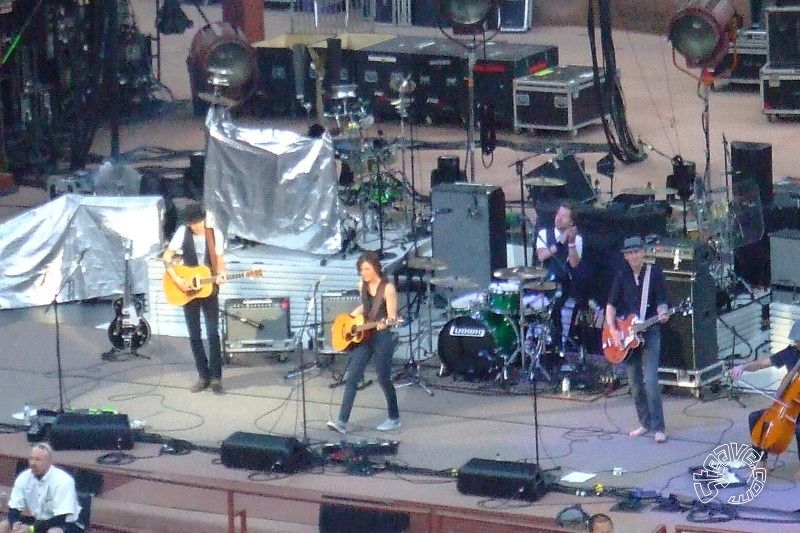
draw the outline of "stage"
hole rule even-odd
[[[151,341],[135,355],[104,356],[111,348],[106,327],[115,316],[109,300],[59,305],[59,346],[63,370],[63,408],[110,408],[127,415],[143,432],[130,453],[132,464],[96,466],[96,459],[108,451],[58,451],[57,462],[102,470],[107,486],[96,501],[97,519],[129,531],[221,531],[228,525],[226,495],[233,494],[237,508],[247,508],[250,531],[315,531],[320,503],[334,501],[411,513],[413,531],[534,531],[535,516],[547,521],[541,528],[555,530],[554,517],[568,505],[579,504],[588,512],[609,512],[619,531],[648,531],[688,523],[687,512],[653,511],[652,493],[689,502],[698,500],[689,467],[699,466],[716,447],[728,443],[748,444],[747,414],[770,404],[764,397],[729,388],[722,378],[697,398],[692,387],[666,384],[664,403],[669,441],[657,445],[651,437],[630,438],[627,433],[637,425],[632,401],[624,387],[561,395],[559,383],[541,384],[534,401],[532,384],[522,379],[511,384],[489,379],[467,382],[440,375],[440,360],[426,350],[425,311],[411,325],[396,329],[401,341],[394,358],[400,374],[409,356],[408,338],[421,339],[421,372],[434,396],[415,385],[397,390],[403,428],[385,435],[373,428],[386,418],[382,393],[375,384],[358,393],[347,443],[384,439],[397,442],[397,454],[373,456],[369,462],[327,462],[293,475],[225,468],[220,462],[219,447],[234,432],[299,439],[318,449],[344,440],[324,427],[337,413],[343,389],[330,387],[345,365],[344,357],[307,350],[260,353],[238,352],[222,371],[226,395],[188,392],[196,376],[179,313],[159,300],[160,263],[156,256],[149,262]],[[618,32],[618,57],[630,118],[639,138],[663,151],[701,162],[704,156],[696,82],[670,66],[664,36]],[[11,433],[0,435],[4,487],[10,485],[13,458],[27,456],[26,436],[15,415],[26,402],[38,408],[60,409],[57,369],[55,311],[42,308],[0,310],[0,345],[4,355],[0,380],[0,419]],[[524,164],[526,172],[543,163],[563,147],[578,148],[603,203],[627,187],[661,184],[672,169],[670,160],[652,151],[644,162],[618,166],[613,181],[593,171],[604,153],[587,149],[607,142],[601,127],[581,128],[577,144],[565,135],[500,133],[508,143],[488,158],[478,153],[472,181],[500,186],[509,202],[519,201],[520,187],[513,163],[534,156]],[[314,285],[321,277],[318,298],[355,287],[354,250],[328,257],[301,257],[271,249],[247,246],[230,250],[233,268],[263,267],[268,273],[261,280],[226,286],[222,295],[234,299],[289,297],[291,330],[304,324]],[[762,115],[757,94],[727,89],[711,93],[711,177],[714,188],[725,187],[722,137],[772,142],[775,180],[796,172],[796,124],[788,121],[768,122]],[[796,303],[774,305],[765,289],[725,318],[748,343],[722,325],[717,326],[718,361],[730,355],[742,362],[783,347],[786,327],[797,314]],[[457,489],[455,471],[474,458],[538,464],[558,484],[536,502],[463,495]],[[792,477],[798,466],[795,442],[771,467],[762,492],[749,503],[735,506],[740,519],[712,524],[719,531],[796,531],[796,525],[764,523],[771,511],[792,512],[800,507],[800,490]],[[186,151],[204,148],[204,125],[184,99],[163,116],[125,122],[120,135],[124,151],[144,146],[168,146]],[[418,192],[430,193],[430,176],[440,155],[465,157],[463,127],[421,124],[414,129],[415,139],[442,144],[448,149],[404,153],[394,164],[409,170],[414,160]],[[562,63],[590,65],[585,27],[538,27],[529,34],[502,36],[510,41],[557,45]],[[164,41],[164,52],[178,67],[164,70],[164,81],[182,99],[188,98],[188,78],[183,63],[192,32]],[[22,186],[2,201],[3,220],[47,201],[47,191]],[[412,248],[404,230],[390,236],[391,261],[399,264]],[[268,37],[279,35],[288,27],[285,14],[270,11],[266,20]],[[610,510],[633,493],[646,501],[644,511],[636,513]],[[302,119],[268,119],[275,127],[304,133],[309,125]],[[109,132],[101,128],[92,150],[101,157],[109,153]],[[153,27],[153,2],[144,2],[138,15],[142,28]],[[781,375],[766,373],[753,377],[758,387],[774,388]],[[314,361],[324,365],[299,377],[285,378],[294,368]],[[398,122],[376,123],[390,140],[402,134]],[[575,471],[596,474],[580,484],[557,480]],[[742,494],[748,487],[721,488],[717,503]],[[188,455],[164,453],[162,444],[183,446],[190,442]],[[389,28],[393,32],[427,36],[431,28]],[[772,305],[768,329],[761,328],[761,304]],[[373,230],[357,243],[362,248],[377,249]],[[520,264],[519,249],[508,251],[509,264]],[[196,13],[188,13],[198,26],[203,22]],[[679,216],[673,216],[670,227],[680,227]],[[446,323],[439,313],[435,329]]]

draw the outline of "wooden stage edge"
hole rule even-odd
[[[584,527],[559,526],[553,516],[571,502],[561,494],[550,493],[543,498],[555,501],[543,505],[497,500],[473,496],[445,494],[455,492],[454,484],[431,483],[429,477],[404,475],[403,480],[412,482],[414,488],[393,498],[377,498],[375,494],[393,494],[387,489],[400,483],[394,476],[355,477],[344,475],[333,477],[334,483],[319,479],[326,476],[311,472],[288,475],[264,474],[264,479],[255,478],[252,472],[226,468],[215,460],[209,469],[190,459],[205,456],[201,451],[174,458],[160,455],[160,445],[137,443],[133,450],[126,452],[141,459],[153,459],[150,470],[136,468],[135,464],[110,466],[97,463],[96,458],[111,452],[104,451],[57,451],[56,463],[67,468],[89,470],[102,476],[102,489],[92,503],[92,525],[103,531],[138,533],[151,532],[263,532],[305,532],[318,531],[320,507],[324,504],[333,504],[365,511],[388,511],[408,514],[410,519],[409,532],[507,533],[536,532],[566,533],[584,531]],[[30,446],[24,432],[0,434],[0,479],[12,480],[18,460],[27,458]],[[740,530],[684,525],[674,525],[674,532],[716,533],[735,532]],[[645,532],[670,532],[659,516],[650,516],[654,524],[644,527],[640,521],[634,529]],[[597,512],[588,500],[583,506],[587,513]],[[193,474],[187,464],[208,474],[202,475]],[[480,502],[493,502],[494,508],[481,507]],[[359,488],[347,492],[336,488],[337,483],[340,487]],[[160,503],[143,503],[149,498]],[[551,516],[538,516],[537,510]],[[617,524],[621,530],[627,530],[624,524]],[[3,482],[0,492],[8,490]],[[607,501],[599,510],[607,508]]]

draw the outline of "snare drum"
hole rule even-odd
[[[519,314],[519,284],[516,282],[494,282],[489,285],[487,301],[487,308],[495,313],[505,315],[515,315]]]
[[[546,295],[545,293],[537,292],[533,292],[523,295],[523,305],[526,315],[540,312],[548,307],[551,301]]]

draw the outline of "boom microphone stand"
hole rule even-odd
[[[283,379],[291,379],[298,376],[302,376],[309,371],[320,368],[319,362],[315,360],[314,362],[307,365],[304,363],[302,353],[302,339],[309,324],[309,319],[313,309],[313,311],[316,317],[316,298],[320,284],[325,280],[327,276],[323,275],[315,282],[309,302],[306,311],[303,323],[299,334],[296,341],[296,349],[299,353],[299,363],[297,367],[286,374]],[[313,327],[317,327],[316,320]],[[304,393],[304,384],[303,386],[303,395]],[[305,400],[304,402],[304,411],[305,409]]]

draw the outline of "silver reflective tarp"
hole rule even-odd
[[[57,297],[58,301],[80,300],[122,294],[124,290],[125,258],[130,257],[133,293],[147,292],[147,259],[160,250],[162,243],[163,200],[159,197],[122,197],[84,196],[68,194],[0,224],[0,309],[50,304]]]
[[[227,235],[281,248],[325,255],[335,253],[341,249],[340,212],[333,145],[329,135],[315,140],[292,132],[257,126],[247,126],[234,123],[226,112],[211,108],[206,121],[209,134],[205,167],[204,197],[207,209],[213,213],[221,230]]]

